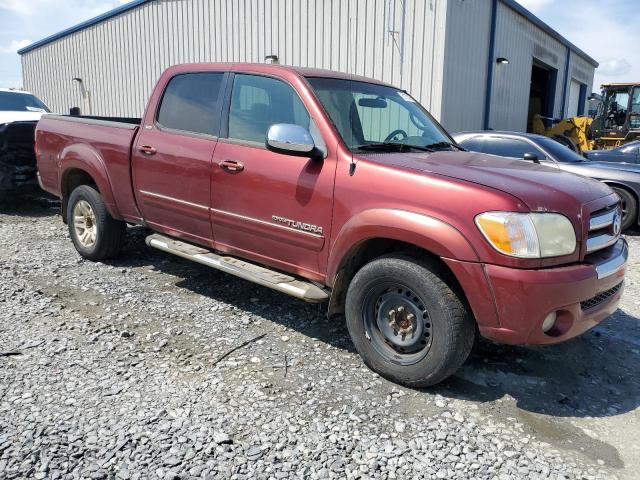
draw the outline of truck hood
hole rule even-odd
[[[505,192],[517,198],[532,210],[566,211],[569,204],[577,207],[594,200],[611,194],[613,190],[600,182],[575,174],[527,161],[471,152],[444,152],[391,153],[361,156],[361,158],[380,163],[453,178],[481,185]]]
[[[39,120],[43,114],[43,112],[37,112],[15,111],[0,111],[0,124],[3,124],[18,121],[24,121]]]

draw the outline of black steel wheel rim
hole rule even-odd
[[[422,298],[411,289],[404,285],[397,283],[384,283],[370,288],[365,296],[363,312],[363,320],[366,336],[377,353],[387,360],[400,365],[412,365],[423,359],[427,354],[432,344],[433,326],[425,303]]]

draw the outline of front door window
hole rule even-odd
[[[280,123],[295,124],[309,130],[310,116],[295,91],[286,83],[269,77],[240,74],[236,74],[234,81],[229,117],[229,123],[228,138],[264,144],[267,132],[271,125]]]

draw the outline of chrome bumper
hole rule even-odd
[[[612,251],[610,251],[591,259],[590,263],[594,264],[598,280],[599,279],[603,279],[614,274],[626,265],[628,258],[628,245],[625,239],[621,238],[615,244]]]

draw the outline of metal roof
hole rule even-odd
[[[81,23],[45,38],[19,50],[17,53],[21,55],[74,33],[100,23],[149,2],[154,0],[134,0],[129,3],[125,4],[110,11]],[[499,0],[521,15],[574,52],[585,59],[595,67],[599,66],[598,62],[590,56],[569,41],[556,31],[514,0]]]
[[[116,16],[126,12],[154,0],[134,0],[132,1],[98,16],[49,36],[23,48],[16,53],[21,55],[74,33],[105,21]]]

